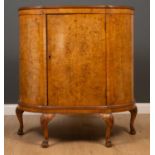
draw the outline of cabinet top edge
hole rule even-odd
[[[19,11],[22,10],[26,10],[41,9],[103,9],[101,8],[106,9],[125,9],[134,10],[134,7],[128,6],[120,6],[106,5],[97,5],[95,6],[33,6],[21,7],[18,9]]]

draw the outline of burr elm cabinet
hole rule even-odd
[[[19,135],[23,135],[23,120],[22,116],[24,111],[42,113],[40,120],[43,129],[44,139],[42,143],[42,147],[48,147],[48,123],[53,118],[56,113],[71,114],[84,114],[95,113],[106,121],[105,145],[108,147],[112,146],[110,136],[113,124],[113,117],[112,113],[126,111],[130,111],[131,115],[130,122],[130,133],[135,135],[134,122],[137,112],[137,108],[134,102],[133,79],[133,26],[134,12],[133,8],[128,7],[110,6],[91,6],[75,7],[68,6],[64,7],[35,7],[19,8],[19,30],[20,50],[19,63],[20,73],[19,88],[20,86],[19,103],[16,112],[20,125],[18,132]]]

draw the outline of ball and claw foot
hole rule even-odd
[[[40,145],[44,148],[48,148],[49,144],[48,146],[48,140],[43,140],[42,144]]]

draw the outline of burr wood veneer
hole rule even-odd
[[[19,136],[23,134],[23,124],[22,115],[24,111],[44,113],[41,117],[41,124],[43,128],[44,138],[42,145],[44,147],[48,147],[48,122],[53,118],[55,113],[72,114],[80,114],[97,113],[106,121],[106,146],[111,147],[110,135],[113,124],[112,112],[131,111],[130,130],[130,134],[135,134],[135,130],[133,124],[137,113],[137,109],[134,103],[133,80],[133,25],[134,9],[127,7],[97,6],[73,7],[67,6],[69,7],[37,7],[23,8],[19,9],[20,44],[20,84],[19,104],[16,110],[17,116],[20,123],[20,127],[18,131]]]

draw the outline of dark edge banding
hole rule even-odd
[[[130,6],[120,6],[106,5],[98,5],[94,6],[26,6],[28,7],[24,6],[26,7],[21,7],[17,10],[21,11],[19,10],[24,10],[39,9],[81,9],[85,8],[90,9],[88,8],[102,9],[102,8],[109,9],[127,9],[134,10],[134,7]]]

